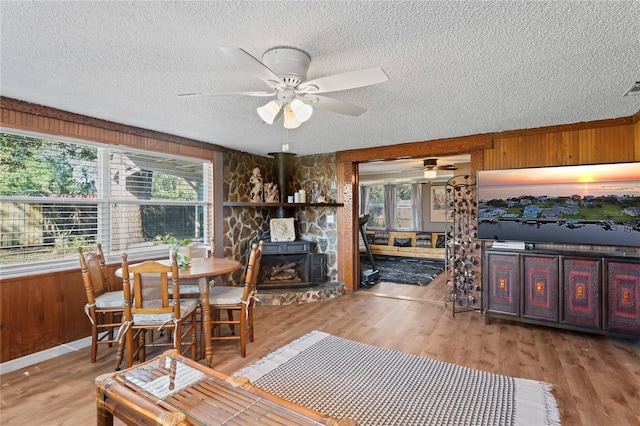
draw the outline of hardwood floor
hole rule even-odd
[[[285,306],[257,306],[256,311],[256,342],[247,344],[247,358],[240,358],[238,345],[224,342],[215,349],[215,368],[226,373],[232,373],[310,331],[319,330],[361,342],[402,351],[495,373],[544,381],[553,385],[563,425],[640,425],[640,342],[609,338],[582,333],[497,321],[485,326],[483,314],[476,312],[460,313],[453,317],[443,304],[444,280],[439,277],[428,286],[424,287],[383,282],[367,290],[323,302]],[[89,348],[0,376],[1,384],[0,425],[86,425],[95,423],[95,376],[112,372],[115,366],[115,349],[100,348],[97,364],[89,363]],[[358,359],[344,359],[349,363],[358,364]]]

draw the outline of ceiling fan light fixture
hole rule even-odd
[[[273,124],[276,118],[278,118],[281,112],[281,106],[277,102],[272,100],[263,106],[256,109],[259,115],[263,121],[269,124]]]
[[[287,129],[294,129],[298,127],[302,124],[301,122],[297,120],[289,104],[287,104],[284,108],[284,127]]]
[[[291,102],[290,106],[293,113],[297,121],[301,123],[306,122],[311,116],[313,112],[312,106],[306,104],[298,99],[296,99]]]
[[[423,176],[427,179],[432,179],[437,177],[437,171],[432,169],[428,169],[430,170],[424,170]]]

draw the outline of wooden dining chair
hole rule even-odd
[[[119,341],[116,371],[120,368],[124,352],[126,348],[126,367],[131,367],[136,354],[141,362],[145,360],[145,347],[173,347],[185,356],[190,350],[192,359],[197,360],[196,310],[198,299],[180,299],[179,271],[175,252],[172,256],[171,266],[154,261],[147,261],[137,265],[129,265],[126,252],[122,257],[122,268],[124,303],[124,318],[120,333],[124,338]],[[171,330],[172,332],[153,340],[153,333],[155,331]],[[148,331],[151,339],[146,341]],[[132,276],[134,285],[129,284]]]
[[[97,357],[98,344],[106,344],[110,347],[117,342],[115,332],[120,326],[124,310],[124,299],[122,291],[112,291],[107,276],[104,254],[100,243],[96,252],[83,253],[82,247],[78,249],[80,264],[87,300],[84,310],[91,324],[91,362],[95,364]]]
[[[254,342],[253,311],[257,292],[256,287],[264,243],[262,239],[258,244],[254,243],[251,248],[248,264],[245,275],[244,286],[212,286],[209,291],[209,302],[211,313],[212,341],[229,340],[240,340],[241,357],[246,357],[246,338],[248,333],[250,342]],[[240,330],[239,335],[222,335],[221,330],[222,325],[228,325],[232,327],[237,325]],[[227,319],[221,319],[222,310],[228,312]],[[234,318],[233,311],[238,311],[238,317]],[[202,353],[204,353],[204,339],[202,339]]]

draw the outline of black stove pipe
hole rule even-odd
[[[294,195],[291,168],[291,158],[297,154],[286,152],[274,152],[267,155],[274,157],[276,161],[276,180],[278,187],[280,202],[286,204],[288,195]],[[290,207],[283,207],[281,206],[276,209],[275,217],[280,218],[294,217],[294,209]]]

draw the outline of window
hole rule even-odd
[[[384,194],[384,185],[373,185],[369,187],[368,212],[370,216],[367,224],[367,228],[378,229],[386,229]]]
[[[394,208],[396,212],[395,216],[396,220],[396,230],[409,230],[413,229],[412,218],[412,209],[411,184],[401,184],[399,185],[395,185],[395,192],[396,196]]]
[[[208,241],[210,236],[211,206],[211,164],[207,161],[84,142],[56,140],[38,136],[0,133],[0,262],[3,277],[22,275],[35,272],[67,269],[78,265],[77,248],[93,250],[97,243],[101,243],[106,256],[112,260],[119,260],[121,253],[127,252],[131,259],[169,254],[165,239],[170,236]]]
[[[394,230],[422,230],[422,186],[418,183],[408,183],[406,184],[374,184],[360,187],[361,212],[370,214],[367,224],[367,228],[371,229]]]

